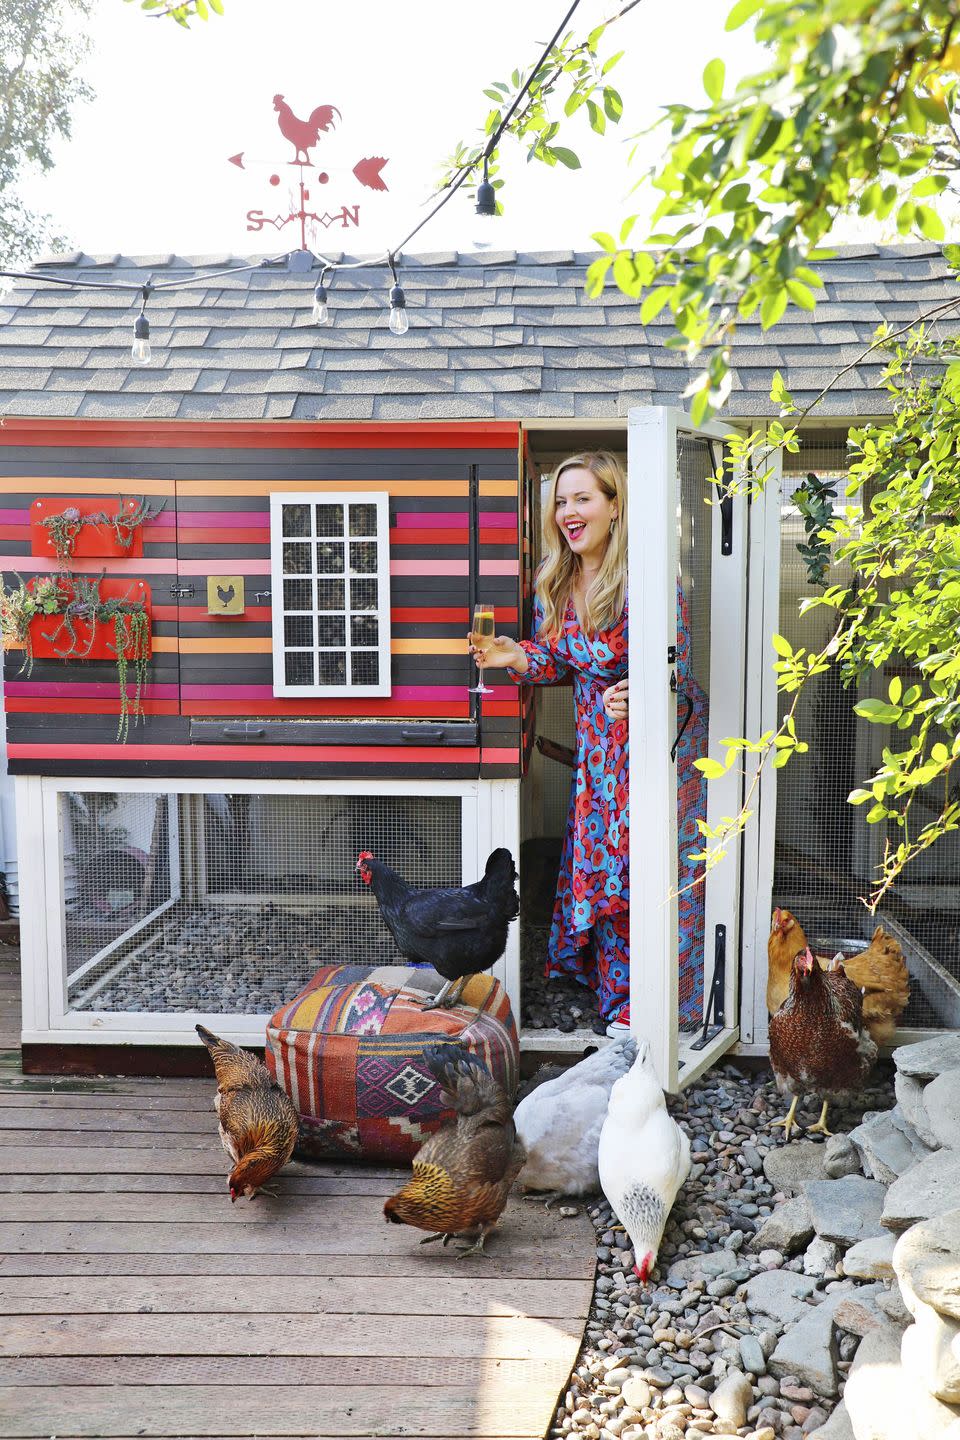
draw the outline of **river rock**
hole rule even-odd
[[[780,1341],[769,1362],[770,1372],[779,1377],[791,1375],[810,1387],[819,1396],[834,1397],[837,1392],[837,1354],[834,1339],[833,1307],[826,1304],[807,1308],[806,1313],[790,1326]]]
[[[741,1337],[739,1341],[739,1348],[740,1358],[745,1370],[759,1377],[765,1374],[767,1366],[763,1349],[758,1339],[752,1333]]]
[[[863,1122],[850,1133],[850,1139],[860,1154],[864,1174],[885,1184],[892,1183],[915,1163],[918,1158],[905,1133],[895,1122],[893,1112],[887,1111],[866,1116]]]
[[[814,1236],[803,1257],[803,1270],[805,1274],[820,1277],[824,1276],[827,1272],[836,1270],[840,1259],[840,1251],[837,1245],[818,1236]]]
[[[911,1316],[904,1303],[899,1284],[894,1278],[889,1288],[882,1291],[877,1297],[877,1304],[881,1311],[901,1329],[910,1322]]]
[[[901,1232],[918,1223],[953,1209],[960,1190],[960,1151],[944,1149],[931,1154],[893,1184],[887,1193],[882,1214],[883,1224],[891,1230]]]
[[[929,1129],[942,1147],[960,1148],[960,1069],[945,1071],[928,1084],[923,1093],[923,1102]]]
[[[834,1409],[827,1422],[809,1434],[809,1440],[856,1440],[846,1405],[842,1403]]]
[[[818,1235],[846,1247],[864,1239],[884,1234],[880,1222],[886,1191],[878,1182],[858,1176],[850,1175],[834,1180],[817,1181],[807,1186],[805,1192],[810,1203],[814,1226]]]
[[[864,1337],[873,1330],[887,1322],[887,1318],[877,1305],[879,1286],[863,1286],[854,1291],[837,1305],[834,1312],[834,1317],[837,1328],[849,1334]]]
[[[846,1383],[844,1398],[857,1440],[956,1440],[960,1433],[960,1408],[946,1405],[931,1396],[918,1378],[900,1364],[901,1331],[891,1324],[874,1329],[861,1343]]]
[[[960,1321],[960,1209],[951,1209],[938,1216],[935,1223],[925,1222],[911,1228],[897,1240],[893,1258],[893,1264],[905,1296],[914,1297],[948,1317]]]
[[[804,1248],[814,1234],[814,1229],[809,1204],[804,1195],[797,1195],[778,1206],[749,1241],[748,1249],[758,1253],[768,1249],[791,1255]]]
[[[897,1237],[889,1233],[884,1235],[861,1241],[850,1248],[843,1257],[843,1270],[846,1275],[865,1280],[890,1278],[893,1274],[893,1254]]]
[[[814,1280],[787,1270],[776,1270],[760,1273],[745,1285],[747,1310],[769,1316],[782,1326],[791,1324],[808,1310],[804,1300],[813,1293],[816,1287]]]
[[[746,1416],[753,1399],[753,1390],[749,1379],[740,1371],[730,1370],[714,1391],[711,1398],[711,1406],[718,1419],[730,1423],[739,1428],[746,1423]]]
[[[916,1322],[904,1331],[901,1354],[904,1367],[921,1380],[927,1390],[936,1398],[952,1405],[960,1405],[960,1322],[942,1317],[930,1306],[915,1300],[913,1307]]]
[[[764,1173],[775,1189],[791,1196],[802,1193],[806,1185],[813,1181],[827,1178],[824,1159],[824,1147],[812,1141],[798,1141],[771,1150],[764,1159],[763,1165]]]
[[[671,1265],[667,1277],[667,1283],[671,1286],[682,1283],[683,1287],[691,1280],[713,1279],[730,1274],[740,1267],[741,1261],[737,1254],[731,1249],[726,1248],[718,1251],[692,1255]]]
[[[927,1040],[894,1049],[892,1058],[898,1072],[919,1080],[930,1081],[943,1072],[960,1068],[960,1033],[951,1033],[932,1037]]]
[[[849,1135],[837,1134],[828,1138],[823,1148],[823,1159],[826,1175],[830,1178],[837,1178],[860,1171],[860,1157],[857,1149]]]

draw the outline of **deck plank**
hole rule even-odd
[[[290,1164],[274,1182],[277,1195],[230,1206],[224,1184],[228,1165],[217,1136],[213,1081],[22,1076],[18,1069],[19,1013],[15,956],[0,953],[0,1385],[0,1436],[18,1440],[251,1440],[270,1437],[358,1440],[537,1440],[545,1434],[576,1357],[592,1294],[595,1257],[593,1228],[584,1214],[568,1219],[512,1197],[485,1260],[459,1261],[452,1249],[418,1246],[419,1232],[384,1224],[381,1205],[407,1172],[338,1162]]]

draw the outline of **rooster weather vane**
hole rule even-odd
[[[314,178],[319,186],[330,184],[333,167],[317,167],[313,178],[314,164],[310,153],[321,144],[321,136],[336,129],[342,117],[338,108],[330,104],[316,106],[306,120],[299,119],[281,93],[273,96],[273,106],[281,134],[294,148],[294,157],[286,163],[298,168],[299,207],[286,214],[267,215],[261,209],[246,212],[247,230],[257,233],[269,225],[279,231],[295,221],[300,223],[301,249],[308,250],[308,225],[321,227],[325,230],[338,223],[343,229],[360,224],[360,204],[342,204],[338,210],[323,209],[323,213],[307,208],[311,200],[310,186]],[[380,193],[389,189],[381,174],[388,159],[381,155],[360,158],[349,172],[366,189]],[[245,152],[229,157],[229,162],[246,171]],[[280,173],[269,174],[269,182],[273,187],[281,184]]]

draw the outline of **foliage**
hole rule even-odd
[[[149,662],[150,621],[144,601],[126,596],[103,597],[100,592],[101,577],[91,579],[81,576],[42,577],[27,583],[16,573],[17,584],[7,589],[0,576],[0,630],[6,647],[23,647],[25,654],[20,673],[31,673],[34,659],[30,624],[37,616],[51,618],[51,628],[40,631],[61,659],[88,659],[101,624],[110,626],[114,637],[108,647],[114,652],[118,675],[120,706],[117,739],[122,742],[128,738],[130,718],[143,718],[142,698]],[[127,687],[129,663],[134,665],[134,694],[131,701]]]
[[[571,31],[558,40],[531,72],[515,69],[508,81],[494,81],[483,93],[493,104],[484,121],[482,141],[471,145],[459,141],[445,165],[441,188],[448,188],[465,169],[474,171],[479,181],[479,165],[492,139],[507,118],[506,131],[526,148],[528,160],[537,160],[552,167],[558,164],[573,170],[582,166],[578,154],[567,146],[554,143],[562,122],[552,117],[551,108],[561,102],[566,120],[582,110],[592,130],[604,135],[608,123],[619,124],[624,109],[620,93],[606,79],[623,55],[622,51],[601,60],[599,49],[607,25],[599,25],[581,40]],[[496,191],[503,187],[502,179],[494,179],[498,169],[495,149],[487,170]],[[514,114],[510,117],[511,97],[523,97]],[[497,213],[503,213],[498,196]]]
[[[45,244],[63,244],[59,237],[51,237],[49,217],[31,212],[15,192],[23,174],[35,165],[46,172],[54,165],[53,148],[57,140],[70,138],[73,107],[93,96],[89,86],[79,77],[78,68],[88,52],[88,42],[71,34],[71,19],[90,14],[91,0],[53,0],[41,5],[32,0],[5,0],[0,7],[0,264],[8,267],[28,263]]]
[[[126,0],[126,3],[138,3],[141,10],[149,12],[152,18],[168,17],[184,28],[189,28],[189,19],[198,18],[204,21],[208,20],[211,11],[218,15],[224,15],[224,6],[221,0],[185,0],[185,3],[165,3],[165,0]]]
[[[50,536],[59,563],[64,566],[72,555],[78,536],[86,525],[103,525],[112,529],[117,544],[127,550],[131,547],[135,532],[142,525],[156,518],[163,508],[163,502],[154,507],[143,497],[139,497],[133,509],[128,511],[121,496],[116,510],[110,512],[103,510],[83,515],[76,506],[69,506],[62,511],[44,518],[41,523]]]
[[[663,195],[642,250],[626,248],[629,220],[616,241],[609,235],[595,236],[605,253],[589,270],[589,288],[598,292],[610,274],[625,293],[642,297],[641,318],[645,323],[669,306],[678,334],[669,343],[695,353],[713,346],[707,368],[690,386],[691,413],[697,423],[723,404],[731,384],[729,348],[738,319],[759,313],[764,330],[778,322],[789,304],[812,311],[822,282],[815,267],[837,217],[844,213],[895,221],[899,233],[941,240],[946,230],[937,204],[960,164],[960,138],[956,126],[960,47],[953,39],[958,17],[953,0],[814,0],[739,0],[728,17],[728,30],[755,16],[755,37],[770,47],[771,63],[724,96],[724,63],[715,58],[703,72],[707,106],[669,105],[664,121],[671,133],[665,161],[646,178]]]
[[[823,536],[830,533],[837,485],[831,481],[821,481],[816,474],[809,472],[806,478],[806,482],[794,490],[792,498],[798,509],[803,520],[807,543],[797,545],[797,549],[805,563],[809,584],[825,586],[827,570],[831,563],[831,546]]]

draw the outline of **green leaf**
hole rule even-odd
[[[944,240],[946,232],[944,222],[940,215],[928,205],[918,204],[916,208],[916,221],[922,233],[926,238],[936,241]]]
[[[763,0],[738,0],[729,14],[725,23],[725,30],[729,32],[739,28],[759,10]]]
[[[569,169],[577,169],[581,168],[581,163],[577,155],[570,150],[564,147],[552,147],[552,153],[556,161],[558,161]]]
[[[894,676],[891,680],[888,687],[888,698],[893,705],[899,705],[903,691],[902,681],[900,676]]]
[[[694,765],[704,776],[707,780],[719,778],[726,774],[726,767],[715,759],[708,758],[704,758],[693,761]]]
[[[764,330],[771,328],[782,316],[786,308],[788,297],[786,286],[766,296],[761,306],[761,325]]]
[[[891,724],[896,722],[902,715],[899,706],[889,704],[877,698],[868,698],[859,702],[853,707],[856,714],[866,719],[872,723]]]
[[[725,76],[725,62],[719,58],[713,58],[708,63],[703,72],[703,81],[704,89],[709,99],[715,104],[722,98],[723,87]]]
[[[920,198],[941,193],[945,189],[948,182],[947,175],[938,174],[925,177],[914,184],[910,192],[915,198]]]
[[[786,289],[790,297],[800,308],[810,311],[816,307],[816,299],[808,286],[796,278],[791,278],[786,281]]]
[[[784,637],[778,634],[774,634],[771,638],[771,643],[774,649],[777,653],[785,658],[791,658],[794,653],[793,648],[788,640]]]
[[[669,285],[663,285],[652,290],[645,298],[641,306],[640,317],[641,323],[645,325],[651,322],[660,312],[664,307],[673,291],[673,287]]]
[[[611,87],[604,87],[603,94],[604,109],[607,116],[612,122],[617,123],[623,115],[623,103],[619,92]]]

